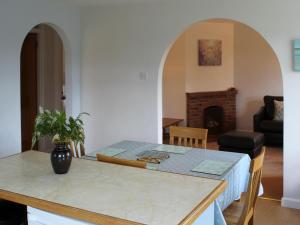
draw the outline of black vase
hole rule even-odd
[[[66,143],[58,143],[60,144],[55,144],[55,147],[51,154],[51,162],[53,169],[56,174],[63,174],[67,173],[70,167],[72,159],[72,155],[71,152]]]

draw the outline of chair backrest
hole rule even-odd
[[[114,157],[108,156],[106,156],[102,154],[96,154],[97,158],[98,161],[110,163],[122,165],[127,166],[142,168],[146,168],[147,164],[148,163],[144,161],[132,160],[122,159]]]
[[[189,147],[200,147],[205,149],[206,147],[208,130],[203,128],[180,127],[178,127],[180,126],[171,126],[170,129],[170,139],[169,144],[173,145],[175,144],[184,146]],[[199,142],[200,140],[201,144],[199,146]],[[176,141],[177,138],[177,142]]]
[[[284,100],[283,96],[270,96],[266,95],[265,97],[264,95],[265,112],[266,113],[265,115],[269,118],[267,119],[272,119],[272,121],[275,113],[275,109],[274,100],[280,101],[284,101]]]
[[[262,171],[263,164],[265,152],[265,147],[263,147],[261,152],[256,158],[252,159],[250,168],[249,172],[250,174],[248,183],[248,187],[246,195],[246,199],[242,214],[239,220],[238,225],[248,225],[249,221],[253,219],[254,210],[259,191],[260,183],[261,183]]]
[[[74,144],[74,142],[72,141],[70,141],[69,146],[73,157],[79,158],[85,155],[85,149],[83,145],[81,144],[79,144],[79,146]]]

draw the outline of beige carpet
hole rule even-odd
[[[285,208],[281,207],[280,202],[281,201],[273,200],[269,200],[258,198],[254,214],[254,225],[299,225],[300,223],[300,210]],[[241,202],[232,204],[227,210],[227,213],[230,212],[234,214],[238,211],[236,207],[244,205],[243,204],[243,199]]]
[[[281,201],[267,200],[261,199],[259,198],[256,205],[255,209],[254,218],[254,224],[257,225],[299,225],[300,223],[300,210],[285,208],[281,207],[280,202]]]

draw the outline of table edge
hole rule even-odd
[[[2,199],[29,206],[35,208],[59,215],[81,220],[88,222],[93,223],[104,225],[114,224],[117,225],[143,225],[140,223],[123,219],[106,215],[85,210],[53,202],[32,197],[0,189],[0,199]]]
[[[206,210],[217,198],[225,189],[227,186],[227,182],[224,180],[222,180],[222,181],[209,195],[192,210],[179,224],[180,225],[190,225]]]
[[[6,200],[14,202],[32,207],[43,210],[60,215],[93,223],[104,225],[112,225],[110,224],[119,225],[142,225],[142,223],[127,220],[89,211],[53,202],[23,195],[16,193],[0,189],[0,198]],[[216,199],[224,190],[226,187],[226,181],[223,180],[212,192],[191,211],[178,225],[189,225],[193,223]]]
[[[78,208],[46,200],[17,193],[2,189],[0,189],[0,199],[6,200],[25,205],[52,213],[59,215],[81,220],[88,222],[93,223],[104,225],[145,225],[141,223],[124,219],[107,215]],[[178,225],[189,225],[193,223],[216,199],[225,189],[227,185],[227,181],[223,180],[208,178],[203,178],[206,179],[217,180],[221,182],[200,202],[198,204],[185,218],[180,221]],[[157,171],[155,172],[174,174],[178,174],[182,176],[188,176],[195,177],[190,175],[184,175],[179,173],[175,173],[162,171]],[[23,153],[18,153],[4,158],[7,158],[18,155]],[[84,159],[79,159],[80,160],[86,160]],[[41,152],[47,154],[49,153]]]

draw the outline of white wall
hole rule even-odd
[[[263,104],[263,96],[268,95],[274,95],[283,96],[283,86],[280,66],[277,57],[274,53],[273,50],[258,33],[254,31],[250,28],[239,23],[235,23],[234,28],[234,87],[238,90],[237,99],[237,128],[241,130],[253,130],[253,116]]]
[[[292,71],[291,41],[300,36],[299,24],[300,18],[298,11],[300,4],[297,0],[286,2],[275,0],[271,4],[267,1],[242,1],[230,0],[226,1],[196,0],[174,1],[159,3],[85,8],[82,12],[83,19],[82,64],[82,109],[92,114],[86,123],[87,135],[87,151],[127,138],[157,142],[161,142],[162,92],[162,66],[161,59],[165,59],[167,50],[178,35],[195,22],[212,18],[225,18],[239,21],[250,26],[263,35],[273,48],[279,59],[283,76],[285,101],[284,166],[284,205],[300,207],[300,177],[295,175],[295,171],[299,170],[300,151],[297,149],[300,118],[299,116],[300,106],[297,102],[300,96],[299,88],[300,84],[300,77],[298,73]],[[139,72],[147,72],[148,80],[139,80]]]
[[[0,45],[0,97],[1,113],[0,122],[1,126],[0,133],[0,157],[2,157],[20,152],[21,151],[20,94],[20,53],[24,38],[31,29],[36,25],[43,22],[54,24],[58,30],[67,46],[66,46],[69,51],[67,58],[67,80],[68,86],[67,90],[69,94],[68,107],[69,113],[77,113],[80,109],[80,29],[80,12],[78,8],[51,1],[31,0],[5,0],[0,2],[0,28],[1,32]]]
[[[185,93],[186,93],[185,87],[186,75],[186,43],[185,34],[182,34],[176,41],[172,47],[168,55],[164,66],[163,77],[163,117],[172,118],[179,118],[186,119],[186,97]]]
[[[198,23],[193,26],[185,32],[186,38],[186,85],[186,92],[191,92],[220,91],[225,90],[233,86],[234,74],[234,62],[233,39],[233,23],[211,22],[205,22],[203,23]],[[222,65],[218,66],[198,66],[198,39],[213,39],[222,41]]]
[[[222,91],[234,86],[234,56],[233,37],[234,33],[233,27],[233,23],[228,23],[218,21],[220,22],[200,22],[193,25],[184,32],[172,46],[165,63],[163,75],[163,116],[166,117],[181,118],[186,119],[186,92]],[[198,66],[198,40],[202,39],[222,40],[222,65],[218,66]]]

